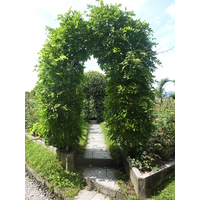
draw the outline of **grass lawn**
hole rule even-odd
[[[114,142],[110,141],[109,135],[108,134],[108,130],[105,126],[105,122],[101,122],[103,123],[100,123],[100,126],[102,130],[104,136],[105,142],[108,148],[113,159],[115,160],[118,167],[121,166],[122,166],[121,163],[122,159],[123,159],[121,151],[119,148],[119,146],[115,143],[117,142]]]
[[[87,137],[89,124],[88,122],[84,122],[83,125],[83,132],[79,142],[79,144],[77,148],[76,150],[75,148],[76,154],[76,156],[81,156],[83,155],[85,150],[84,147],[86,146],[87,142]]]
[[[149,198],[146,199],[148,200],[175,200],[175,177],[171,177],[171,178],[162,183]],[[127,200],[135,200],[138,198],[127,198]]]
[[[167,180],[162,184],[158,187],[154,194],[149,198],[147,199],[150,200],[175,200],[175,177],[173,177]]]
[[[26,136],[25,137],[25,160],[28,165],[39,175],[46,180],[48,180],[51,186],[54,186],[61,190],[64,190],[66,195],[72,199],[78,194],[79,190],[83,189],[85,185],[85,181],[83,180],[78,172],[77,173],[73,172],[65,171],[63,168],[62,164],[58,159],[56,155],[50,150],[47,148],[37,144],[32,141]],[[88,123],[87,122],[84,126],[83,136],[81,140],[80,141],[80,146],[81,146],[85,145],[86,141],[88,125]]]

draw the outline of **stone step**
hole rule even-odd
[[[75,165],[78,166],[91,166],[89,165],[93,166],[106,167],[112,167],[116,166],[116,164],[114,160],[113,159],[105,158],[106,159],[102,158],[75,158]]]
[[[119,199],[120,196],[120,198],[125,197],[120,191],[120,188],[118,184],[117,185],[117,180],[115,176],[115,174],[116,170],[114,168],[98,167],[84,167],[83,174],[83,176],[86,181],[89,190],[96,190],[103,194]]]
[[[98,120],[89,120],[89,124],[98,124],[97,121]]]
[[[84,154],[84,158],[99,159],[112,159],[112,158],[109,151],[106,149],[100,148],[102,149],[95,148],[94,146],[92,147],[87,147],[85,150]]]
[[[107,196],[103,194],[99,193],[98,192],[93,190],[94,191],[89,191],[85,189],[86,190],[81,190],[75,198],[75,200],[109,200],[111,199]]]

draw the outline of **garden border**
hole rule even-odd
[[[72,172],[75,170],[75,161],[74,154],[73,150],[72,152],[67,152],[67,150],[60,150],[55,147],[51,146],[47,146],[44,141],[43,139],[40,139],[30,135],[26,132],[25,133],[31,140],[32,138],[32,141],[43,146],[47,148],[56,154],[59,159],[63,164],[64,166],[64,170],[66,170]]]
[[[28,172],[30,174],[43,186],[44,186],[50,190],[51,188],[51,187],[50,183],[46,180],[44,179],[39,175],[25,162],[25,168]],[[69,197],[65,196],[65,192],[66,191],[62,190],[57,189],[54,185],[53,188],[53,193],[60,198],[62,198],[64,200],[69,200]]]
[[[158,170],[152,171],[148,173],[142,174],[140,172],[136,167],[132,167],[129,158],[123,157],[123,162],[126,172],[130,178],[133,185],[138,198],[144,199],[151,195],[151,194],[154,190],[157,187],[165,180],[171,176],[174,176],[175,174],[175,161],[170,162],[161,166]]]

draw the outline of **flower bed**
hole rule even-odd
[[[155,188],[156,188],[163,182],[170,177],[175,175],[175,161],[171,162],[168,163],[160,167],[156,170],[146,173],[142,174],[136,167],[132,167],[131,162],[132,161],[128,158],[124,157],[123,160],[124,167],[133,185],[138,198],[142,198],[140,199],[146,198],[151,195]]]
[[[151,134],[151,136],[148,142],[149,143],[144,146],[146,147],[140,147],[144,149],[143,150],[141,155],[136,157],[135,156],[134,154],[129,156],[132,167],[137,167],[142,173],[154,170],[166,163],[175,159],[175,100],[171,99],[165,99],[162,103],[158,102],[155,104],[153,122],[154,126],[154,130]]]

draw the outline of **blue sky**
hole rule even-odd
[[[79,10],[82,12],[87,8],[87,4],[98,4],[93,0],[87,0],[83,1],[77,0],[59,0],[55,1],[49,0],[35,0],[27,3],[26,9],[27,19],[29,19],[29,22],[26,27],[28,29],[29,39],[29,44],[27,48],[26,55],[26,65],[24,74],[25,76],[25,91],[30,91],[34,86],[37,79],[37,75],[36,72],[33,72],[34,66],[37,62],[38,55],[37,54],[40,49],[41,49],[46,37],[45,32],[45,26],[56,27],[58,26],[58,22],[56,20],[58,14],[67,12],[70,7],[75,10]],[[157,52],[161,52],[171,48],[175,46],[175,0],[164,0],[166,1],[157,0],[104,0],[104,3],[113,4],[118,3],[122,3],[122,10],[127,6],[127,10],[131,10],[135,12],[136,18],[140,18],[145,21],[149,23],[154,32],[154,37],[159,44],[157,47]],[[158,58],[159,58],[162,64],[155,72],[156,80],[167,77],[171,79],[175,79],[175,48],[167,52],[158,54]],[[89,61],[85,63],[86,68],[85,71],[94,70],[101,71],[97,64],[95,59],[92,57]],[[168,83],[165,88],[166,91],[175,90],[175,87],[173,83]]]

